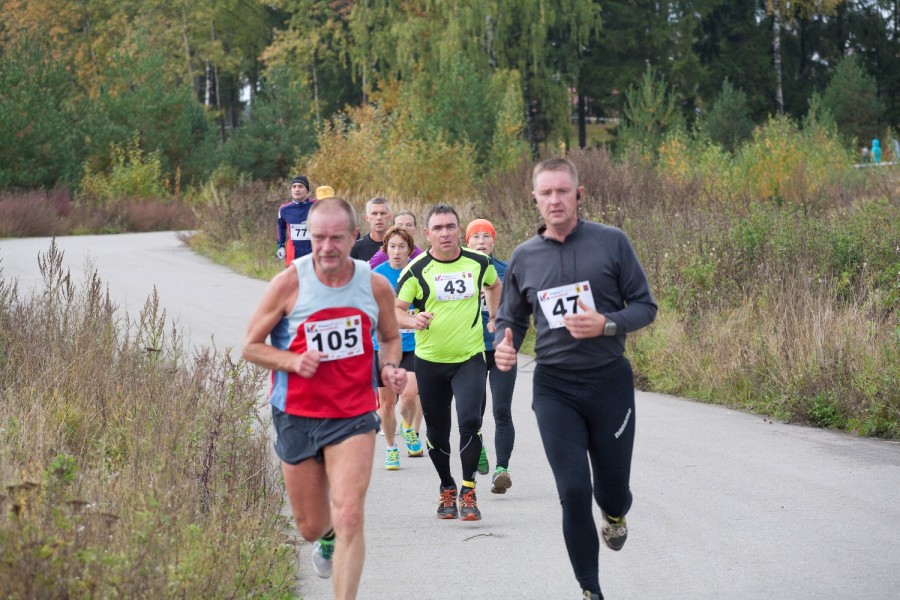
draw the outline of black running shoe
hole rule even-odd
[[[624,516],[616,519],[607,515],[601,510],[603,523],[602,524],[602,537],[606,545],[611,549],[615,551],[621,550],[625,543],[627,538],[627,528],[626,521]]]

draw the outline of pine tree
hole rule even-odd
[[[863,70],[856,57],[852,55],[840,61],[835,68],[832,78],[822,96],[822,104],[832,115],[840,133],[848,140],[854,139],[865,144],[878,135],[882,125],[882,117],[884,113],[884,106],[877,93],[878,89],[876,80]]]

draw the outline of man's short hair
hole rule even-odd
[[[404,209],[399,211],[395,214],[393,218],[393,222],[396,223],[396,218],[402,216],[411,216],[414,222],[414,226],[417,226],[417,220],[416,216],[412,211]]]
[[[389,240],[395,236],[400,236],[405,241],[408,246],[408,255],[411,255],[415,248],[415,244],[412,236],[406,228],[398,225],[394,225],[386,230],[381,248],[384,253],[387,254]]]
[[[541,173],[547,171],[566,171],[571,175],[575,187],[578,187],[578,176],[577,169],[573,162],[568,159],[561,157],[555,157],[544,160],[534,166],[532,180],[533,188],[535,185],[537,176]]]
[[[324,211],[328,212],[333,211],[343,211],[348,219],[348,228],[351,233],[357,230],[357,216],[355,210],[351,204],[342,198],[335,197],[318,200],[313,203],[308,215],[308,219],[311,219],[313,215]]]
[[[430,218],[437,214],[452,214],[456,219],[458,226],[460,222],[459,216],[455,209],[451,206],[446,204],[436,204],[428,212],[426,216],[426,227],[430,227]]]
[[[374,197],[367,201],[365,207],[365,211],[368,215],[370,208],[374,205],[384,205],[389,213],[391,211],[389,202],[386,198],[382,197]]]

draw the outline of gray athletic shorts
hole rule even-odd
[[[375,411],[348,418],[317,418],[303,417],[288,414],[272,405],[273,423],[276,431],[275,450],[278,457],[283,461],[290,464],[297,464],[311,457],[320,462],[324,459],[324,447],[336,444],[354,435],[363,434],[373,430],[377,432],[380,424],[380,419]]]

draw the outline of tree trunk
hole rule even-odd
[[[774,65],[776,80],[776,106],[779,116],[784,114],[782,63],[781,46],[780,40],[781,22],[780,9],[777,0],[773,5],[773,43]]]
[[[322,123],[321,113],[319,101],[319,91],[317,73],[317,60],[314,52],[312,63],[312,73],[314,93],[314,103],[316,114],[317,125],[319,129],[321,129]]]
[[[578,93],[577,104],[578,116],[577,114],[578,123],[578,144],[580,149],[584,149],[586,146],[586,105],[584,93],[579,88]]]
[[[182,31],[186,64],[186,73],[187,81],[191,81],[193,88],[195,97],[199,100],[202,98],[201,93],[201,81],[199,76],[194,76],[191,64],[191,50],[189,41],[185,3],[186,2],[182,1],[181,9],[182,17]]]

